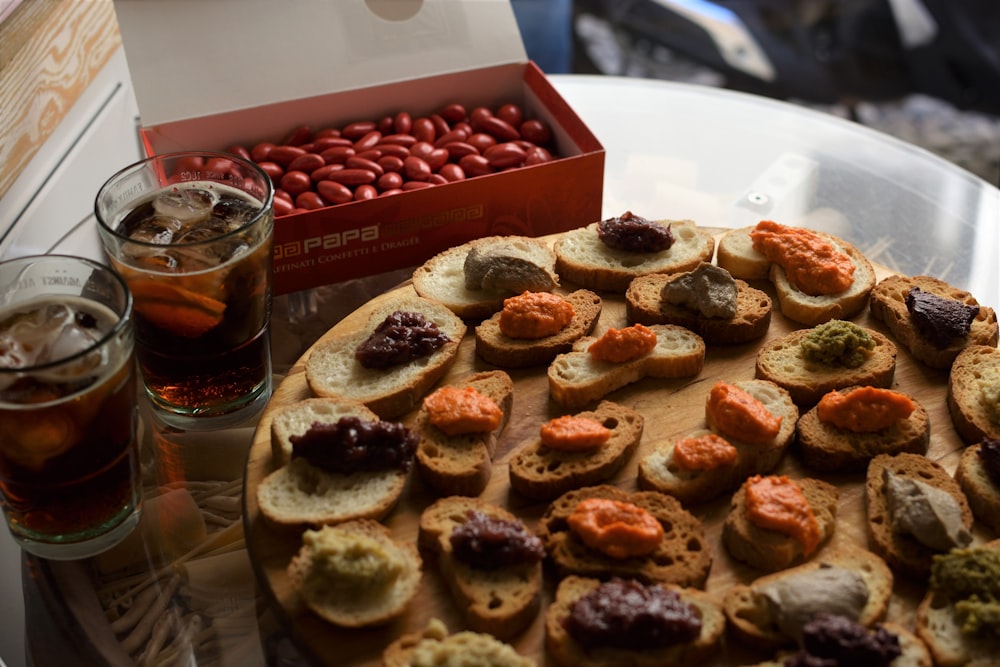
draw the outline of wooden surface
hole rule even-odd
[[[319,663],[329,665],[379,665],[382,648],[402,633],[422,629],[431,617],[441,618],[453,632],[463,627],[432,561],[425,562],[422,589],[404,617],[382,628],[344,631],[324,623],[300,605],[283,571],[300,544],[299,535],[273,530],[260,519],[254,493],[261,479],[272,470],[269,428],[272,409],[310,396],[301,360],[295,365],[277,389],[254,437],[247,465],[245,493],[248,547],[261,583],[295,641]],[[756,352],[760,343],[799,328],[775,311],[768,334],[759,342],[735,346],[708,346],[704,370],[696,377],[673,381],[646,379],[606,397],[639,410],[645,417],[645,431],[638,451],[615,479],[615,483],[628,491],[636,488],[637,464],[656,444],[704,426],[704,403],[709,389],[715,380],[735,381],[753,378]],[[547,503],[528,501],[510,490],[507,463],[515,449],[537,436],[539,426],[548,419],[566,413],[549,400],[544,367],[531,370],[509,371],[515,382],[513,417],[499,441],[491,480],[482,497],[507,507],[533,528]],[[945,402],[947,372],[925,368],[900,348],[893,388],[908,392],[928,410],[931,426],[931,439],[928,454],[953,473],[962,445],[952,426]],[[689,509],[705,523],[708,541],[713,550],[713,565],[705,590],[721,598],[721,594],[736,583],[748,583],[763,574],[730,558],[721,544],[721,525],[730,505],[728,497]],[[821,476],[840,487],[837,530],[828,546],[849,541],[867,547],[863,494],[864,473]],[[413,472],[400,504],[385,521],[397,539],[416,540],[419,514],[435,497]],[[511,642],[524,654],[534,656],[540,666],[553,664],[544,651],[544,610],[554,591],[554,579],[547,573],[542,612],[521,636]],[[919,585],[897,578],[889,617],[908,628],[914,627],[912,613],[922,591]],[[493,368],[474,357],[474,330],[470,326],[457,360],[444,382],[458,382],[472,372]],[[626,325],[623,298],[605,294],[603,312],[596,332]],[[772,657],[745,649],[730,639],[718,655],[717,665],[747,664]],[[335,326],[324,338],[364,327],[370,303]],[[777,471],[795,478],[810,474],[797,462],[794,446]],[[866,313],[855,320],[858,324],[882,330]],[[880,279],[889,272],[879,268]]]
[[[29,0],[18,5],[0,25],[0,139],[0,198],[5,195],[13,182],[49,137],[78,98],[121,43],[112,0]]]

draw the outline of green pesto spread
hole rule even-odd
[[[962,631],[968,634],[980,633],[992,636],[1000,635],[1000,550],[986,547],[953,549],[949,553],[935,556],[931,573],[931,589],[937,593],[943,593],[953,602],[957,619]]]
[[[840,320],[831,320],[813,328],[809,333],[804,336],[800,343],[804,357],[812,362],[856,368],[862,365],[868,357],[867,353],[875,347],[875,341],[863,328],[848,321]]]

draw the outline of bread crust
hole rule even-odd
[[[992,308],[981,306],[969,292],[954,287],[942,280],[929,276],[913,276],[891,275],[879,281],[872,293],[870,310],[874,318],[883,323],[896,340],[920,361],[933,368],[949,368],[960,352],[966,347],[972,345],[981,345],[996,347],[998,343],[998,323],[996,313]],[[949,299],[979,307],[979,312],[972,323],[970,331],[966,337],[952,342],[944,348],[938,348],[917,331],[905,303],[906,294],[913,287]]]
[[[688,328],[703,338],[706,343],[725,345],[743,343],[758,339],[765,335],[770,325],[772,309],[771,299],[766,293],[751,286],[742,280],[736,278],[737,298],[737,312],[732,318],[721,318],[705,317],[699,312],[688,307],[667,303],[662,296],[664,286],[685,274],[650,274],[633,279],[625,293],[626,305],[626,316],[629,322],[647,325],[656,324],[672,324]]]
[[[501,520],[520,522],[517,517],[505,509],[476,498],[450,496],[436,501],[422,513],[419,526],[418,542],[424,552],[438,561],[439,572],[447,584],[453,601],[461,611],[468,627],[476,632],[488,632],[500,639],[508,639],[520,633],[537,616],[541,601],[542,579],[542,563],[512,565],[489,570],[474,567],[455,557],[450,539],[453,531],[468,520],[468,512],[477,511]]]
[[[762,402],[771,413],[782,417],[780,431],[770,443],[750,444],[731,438],[725,438],[737,449],[737,460],[734,464],[703,471],[692,471],[679,468],[672,460],[676,439],[656,445],[639,463],[638,480],[640,488],[659,491],[674,496],[686,505],[703,503],[735,490],[751,474],[766,474],[776,468],[794,439],[798,410],[787,391],[770,382],[762,380],[747,380],[732,383]],[[697,429],[685,437],[696,437],[715,432],[710,423],[708,429]]]
[[[669,249],[652,253],[639,253],[609,248],[598,236],[596,223],[563,233],[553,246],[556,257],[556,270],[562,279],[583,287],[600,291],[624,292],[633,278],[641,275],[655,273],[677,273],[691,270],[702,262],[710,262],[714,253],[715,241],[713,234],[699,228],[693,220],[655,220],[662,226],[669,226],[676,240]]]
[[[504,414],[500,425],[492,431],[453,436],[448,436],[430,422],[426,409],[422,406],[414,419],[415,429],[421,434],[415,457],[416,467],[421,479],[440,495],[479,495],[485,488],[492,474],[493,460],[498,440],[509,420],[513,404],[514,384],[509,375],[500,369],[473,374],[454,386],[471,387],[494,401]]]
[[[305,372],[308,385],[314,394],[321,397],[342,397],[356,400],[364,404],[383,419],[398,417],[416,408],[423,397],[449,369],[454,362],[460,342],[466,331],[466,324],[447,308],[436,302],[414,295],[391,300],[377,308],[361,331],[328,339],[313,348],[305,362]],[[386,317],[398,310],[422,314],[448,336],[449,341],[429,355],[386,369],[371,369],[363,367],[354,357],[355,350]]]
[[[771,572],[788,568],[806,560],[801,542],[786,534],[778,531],[759,527],[747,518],[746,494],[745,486],[741,486],[732,496],[729,512],[723,524],[722,543],[733,557],[758,569]],[[831,538],[835,529],[837,506],[839,494],[836,486],[822,480],[807,477],[796,480],[819,525],[820,537],[818,548]]]
[[[875,347],[861,366],[854,368],[824,364],[807,360],[802,354],[801,341],[812,329],[799,329],[785,336],[768,341],[758,350],[755,367],[755,374],[758,379],[766,379],[786,389],[800,408],[808,408],[818,403],[822,396],[830,391],[856,385],[865,385],[882,388],[890,388],[894,376],[897,352],[895,344],[885,335],[872,329],[864,329],[875,340]]]
[[[869,594],[867,602],[857,621],[868,628],[883,619],[888,611],[893,588],[893,573],[879,556],[865,549],[846,543],[832,547],[827,547],[816,557],[802,564],[757,578],[748,585],[737,584],[726,591],[723,598],[723,609],[734,635],[740,642],[765,651],[772,651],[793,645],[796,639],[781,630],[776,623],[774,613],[769,604],[757,591],[760,586],[802,572],[829,566],[842,567],[856,572],[864,579]]]
[[[870,549],[881,557],[895,572],[918,579],[923,580],[928,576],[935,552],[911,536],[893,529],[886,494],[883,470],[887,468],[895,474],[914,479],[930,484],[952,495],[961,509],[962,523],[965,528],[972,530],[973,516],[966,498],[958,484],[939,463],[919,454],[901,453],[894,455],[883,454],[872,458],[867,469],[865,488],[865,502],[867,517],[867,528]]]
[[[572,351],[557,355],[547,369],[550,397],[561,406],[567,409],[577,409],[605,397],[612,392],[647,377],[664,378],[675,378],[696,376],[704,366],[705,344],[701,338],[687,329],[673,325],[651,325],[650,329],[657,335],[657,344],[653,350],[639,358],[628,362],[616,363],[595,360],[587,350],[596,337],[585,337],[575,343]]]
[[[1000,423],[992,419],[984,401],[980,384],[982,377],[988,373],[995,373],[994,377],[1000,378],[1000,351],[995,347],[983,345],[969,345],[956,356],[949,375],[947,394],[947,404],[954,427],[962,439],[968,443],[976,443],[985,438],[1000,439]]]
[[[540,520],[537,530],[560,577],[570,574],[605,579],[615,576],[638,579],[646,583],[671,583],[687,587],[702,587],[706,581],[712,562],[711,550],[707,541],[701,521],[686,510],[676,498],[654,491],[644,491],[629,493],[610,485],[600,485],[571,490],[551,502]],[[656,550],[648,556],[619,559],[613,558],[587,546],[568,526],[567,519],[579,502],[587,498],[602,498],[631,503],[649,511],[664,526],[664,536]]]
[[[643,434],[644,419],[640,413],[626,406],[609,401],[601,401],[593,411],[580,412],[577,416],[592,419],[602,424],[611,431],[610,439],[596,450],[578,451],[566,451],[549,448],[539,438],[518,449],[509,461],[510,486],[518,493],[532,499],[550,499],[576,488],[598,484],[611,478],[627,463],[638,446]]]
[[[588,650],[583,649],[565,629],[564,623],[576,601],[600,586],[602,580],[569,575],[559,583],[554,601],[547,610],[545,619],[546,645],[555,662],[562,667],[612,667],[623,665],[634,667],[676,667],[705,664],[718,649],[725,626],[725,618],[717,601],[702,591],[665,584],[659,584],[669,590],[676,591],[684,601],[697,607],[702,621],[701,632],[695,640],[656,649],[631,650],[607,647],[599,647]]]
[[[476,353],[484,361],[503,368],[521,368],[547,364],[559,354],[570,351],[577,340],[592,333],[600,317],[602,309],[602,298],[592,291],[580,289],[563,296],[574,308],[573,320],[561,332],[539,339],[517,339],[506,336],[500,330],[500,312],[496,313],[475,327]]]
[[[893,454],[904,452],[923,454],[927,451],[930,440],[930,421],[926,410],[914,397],[899,391],[913,402],[914,410],[909,416],[880,431],[859,433],[840,428],[819,419],[818,407],[814,407],[802,415],[797,424],[797,438],[801,457],[804,464],[813,470],[827,472],[854,472],[866,469],[869,461],[878,454]],[[836,390],[841,393],[848,393],[857,386]]]
[[[955,478],[966,497],[968,503],[975,519],[985,525],[996,534],[1000,534],[1000,487],[991,479],[984,466],[980,457],[981,443],[967,447],[963,452],[956,469]]]
[[[307,578],[315,563],[312,549],[304,544],[288,565],[287,572],[291,585],[311,610],[326,621],[342,627],[357,628],[383,624],[402,614],[419,589],[422,572],[422,561],[414,544],[393,539],[387,527],[375,521],[362,519],[339,524],[338,529],[366,535],[380,542],[383,548],[394,552],[405,561],[404,571],[388,590],[380,595],[346,596],[335,590],[328,590]]]

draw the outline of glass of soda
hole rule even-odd
[[[95,207],[101,241],[112,267],[122,275],[133,293],[137,359],[155,419],[181,431],[228,427],[255,415],[266,403],[271,393],[271,365],[269,331],[272,295],[273,186],[269,176],[253,163],[225,153],[186,152],[157,155],[130,165],[112,176],[98,191]]]
[[[87,557],[106,550],[126,537],[139,522],[141,483],[137,437],[137,385],[133,352],[132,299],[124,280],[108,268],[84,258],[50,255],[18,258],[0,264],[0,498],[10,532],[23,549],[40,557],[63,560]]]

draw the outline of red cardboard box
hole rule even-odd
[[[338,205],[277,219],[275,230],[275,293],[281,294],[416,265],[445,249],[482,236],[497,234],[546,235],[597,221],[602,211],[604,148],[535,65],[527,60],[508,0],[449,1],[445,0],[296,0],[217,0],[183,4],[172,0],[115,0],[115,5],[140,110],[142,139],[149,154],[181,150],[224,150],[227,146],[280,140],[297,126],[339,127],[356,120],[374,120],[406,110],[416,117],[436,112],[449,103],[494,108],[509,101],[523,106],[526,118],[540,118],[554,129],[557,160],[372,200]]]

